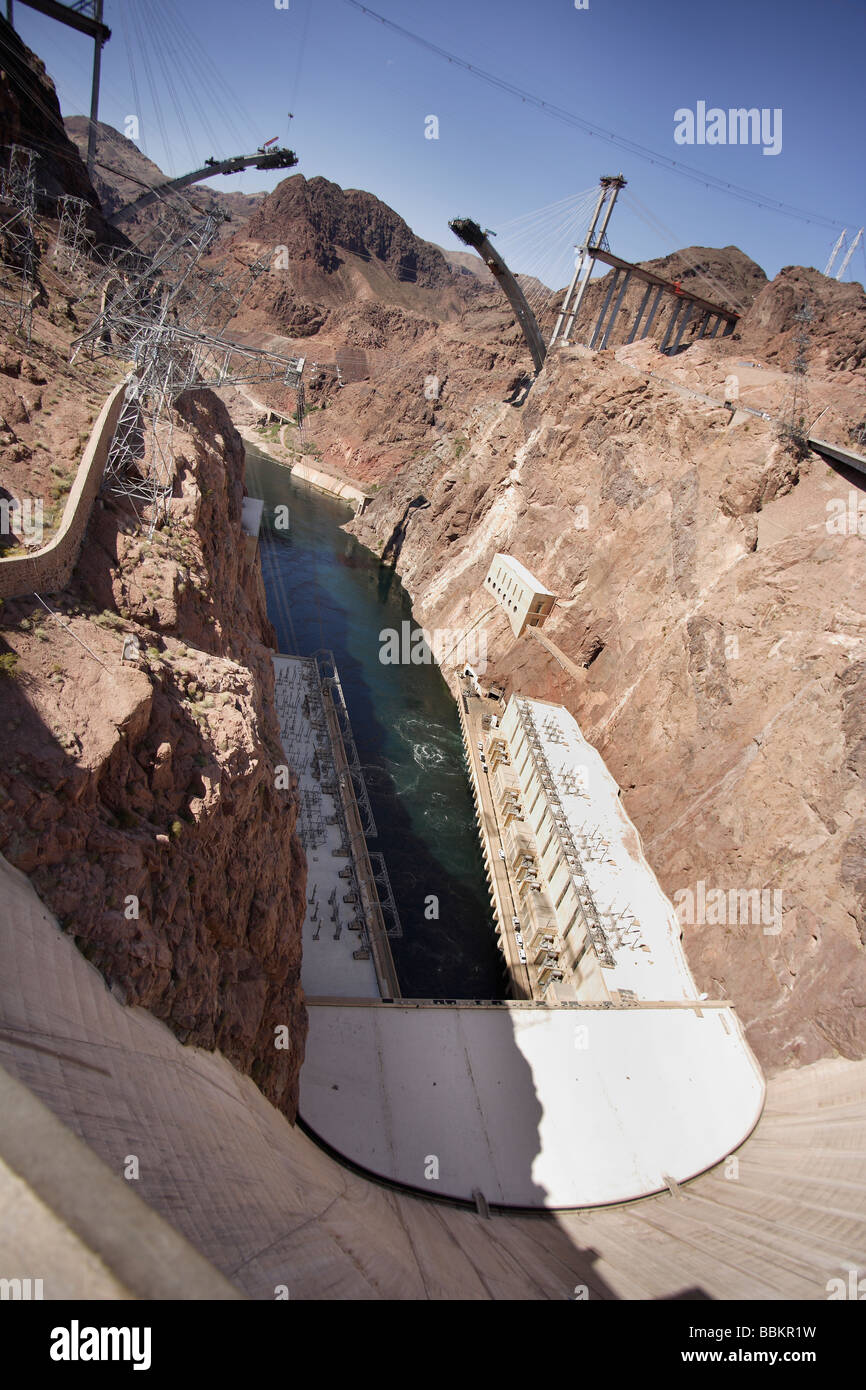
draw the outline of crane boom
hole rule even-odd
[[[291,150],[284,147],[269,150],[261,149],[253,154],[233,157],[220,161],[206,161],[204,166],[194,171],[156,186],[136,199],[115,211],[108,220],[112,226],[123,220],[170,193],[178,191],[192,184],[220,173],[227,175],[242,171],[250,166],[263,170],[295,167],[299,161],[297,155]]]

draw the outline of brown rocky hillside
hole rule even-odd
[[[146,539],[129,508],[108,498],[96,504],[73,581],[62,595],[49,596],[55,618],[34,598],[6,602],[0,612],[0,644],[15,668],[0,673],[3,716],[15,749],[0,773],[0,852],[29,876],[40,896],[122,999],[163,1018],[183,1041],[220,1050],[293,1119],[306,1025],[299,978],[306,861],[295,833],[297,797],[276,787],[275,766],[283,761],[273,707],[272,631],[267,620],[260,569],[246,561],[240,519],[244,464],[243,446],[216,397],[204,392],[179,403],[183,426],[175,434],[177,476],[171,526]],[[140,660],[121,661],[124,639],[138,637]],[[275,1027],[288,1026],[291,1048],[274,1048]]]

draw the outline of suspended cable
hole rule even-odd
[[[135,106],[135,111],[141,114],[142,108],[139,94],[132,47],[130,40],[129,27],[124,10],[124,15],[122,28]],[[141,131],[141,120],[139,126],[139,135],[142,152],[147,156],[146,142]]]
[[[290,90],[289,106],[292,111],[294,110],[302,72],[310,22],[314,0],[307,0],[306,8],[294,75]]]
[[[501,225],[499,234],[506,234],[523,223],[544,213],[556,211],[569,205],[597,196],[597,184],[590,188],[563,198],[552,203],[518,216]]]
[[[234,125],[225,107],[221,107],[215,93],[216,83],[204,77],[203,71],[206,55],[200,45],[196,45],[198,52],[193,48],[191,40],[187,39],[174,10],[169,8],[164,11],[165,26],[170,33],[169,46],[173,53],[185,52],[190,59],[183,73],[183,82],[196,108],[196,113],[209,143],[211,156],[223,157],[225,150],[224,142],[216,132],[207,113],[207,107],[212,106],[220,118],[228,125]],[[242,145],[245,138],[234,130],[232,140]]]
[[[735,296],[729,286],[716,279],[698,261],[691,259],[685,252],[677,250],[676,254],[679,259],[696,272],[698,278],[721,294],[724,302],[743,312],[747,306]],[[666,226],[631,193],[624,195],[627,202],[650,229],[667,238],[672,246],[676,247],[678,239],[676,233]]]
[[[163,145],[164,155],[167,159],[172,173],[176,173],[174,159],[168,138],[148,53],[141,27],[140,17],[137,6],[133,4],[130,8],[136,33],[137,44],[141,55],[153,107]]]
[[[199,102],[200,108],[209,103],[217,115],[226,122],[233,139],[244,145],[253,133],[248,110],[230,87],[223,73],[216,66],[195,32],[185,21],[179,7],[170,4],[165,11],[166,20],[176,33],[178,50],[195,54],[195,60],[190,66],[190,75],[199,86],[202,96]],[[242,123],[242,129],[237,126],[233,117],[227,109],[230,104]]]
[[[843,224],[837,220],[764,197],[748,189],[705,173],[596,125],[576,114],[547,101],[465,60],[386,18],[356,0],[343,0],[346,4],[392,31],[466,71],[498,90],[516,97],[564,123],[688,179],[781,215],[823,226],[839,228]]]
[[[572,276],[571,248],[576,233],[582,238],[585,232],[589,213],[598,195],[597,187],[571,200],[564,200],[566,207],[558,206],[557,214],[551,218],[549,209],[541,210],[545,220],[538,218],[516,238],[498,238],[497,248],[513,271],[536,318],[547,312],[552,295]]]
[[[164,74],[169,97],[179,127],[187,146],[193,169],[197,165],[199,157],[193,141],[191,133],[178,93],[188,81],[187,74],[180,69],[173,43],[166,41],[161,14],[150,0],[136,0],[142,8],[149,35],[153,45],[160,71]],[[178,75],[178,81],[173,81],[171,77],[172,68]]]

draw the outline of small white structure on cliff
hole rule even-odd
[[[504,553],[495,553],[484,583],[486,588],[506,611],[515,636],[520,636],[527,626],[540,626],[552,610],[557,598],[517,559]]]

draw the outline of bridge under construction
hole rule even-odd
[[[646,287],[626,342],[649,337],[657,323],[665,323],[659,350],[672,355],[678,351],[688,326],[693,325],[694,339],[731,335],[740,316],[737,310],[697,294],[677,280],[672,281],[611,253],[606,233],[619,192],[627,185],[622,174],[602,177],[586,233],[576,252],[574,273],[567,288],[550,339],[546,343],[535,312],[542,298],[550,295],[543,285],[536,288],[534,308],[519,280],[526,278],[514,274],[489,239],[493,233],[483,231],[478,223],[468,218],[453,220],[448,224],[460,240],[477,251],[509,300],[538,373],[549,351],[558,344],[580,339],[589,350],[603,350],[614,343],[616,329],[626,292],[633,281]],[[592,321],[584,323],[579,315],[592,276],[599,262],[613,270],[600,310]]]

